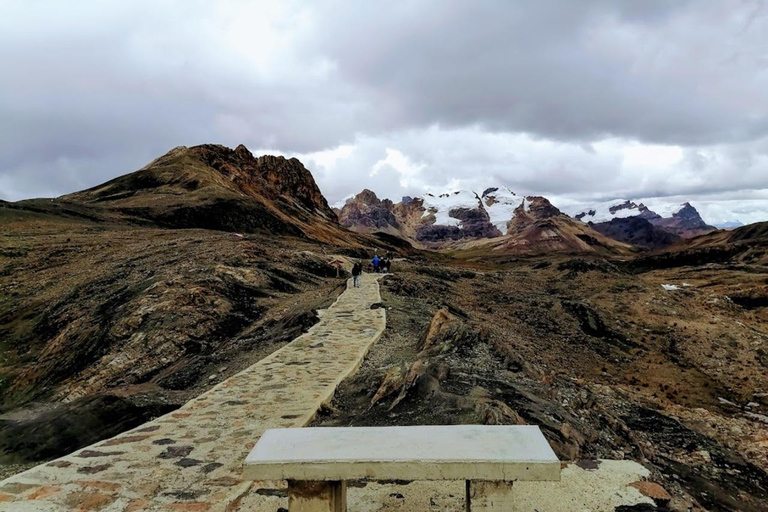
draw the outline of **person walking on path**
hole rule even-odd
[[[362,265],[359,261],[355,262],[352,268],[353,284],[354,287],[360,287],[360,277],[362,273]]]
[[[375,255],[371,262],[373,266],[373,269],[374,273],[379,273],[381,260],[378,256],[379,255]]]

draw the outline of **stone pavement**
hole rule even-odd
[[[514,503],[508,512],[615,512],[617,508],[623,506],[630,510],[656,510],[648,491],[658,487],[647,481],[650,472],[637,462],[626,460],[601,460],[564,463],[560,482],[515,482],[513,489]],[[348,509],[353,512],[465,512],[465,481],[372,482],[349,482],[347,490]],[[243,501],[242,511],[255,512],[275,512],[288,506],[285,482],[263,482],[255,487]]]
[[[79,511],[129,512],[142,510],[204,512],[247,510],[248,506],[242,502],[262,499],[260,494],[248,495],[255,484],[241,480],[242,462],[261,434],[268,428],[301,427],[311,421],[322,404],[330,399],[339,383],[358,368],[368,350],[382,335],[386,325],[385,309],[370,309],[371,305],[381,301],[376,275],[364,274],[361,288],[348,288],[329,309],[321,312],[321,320],[306,333],[264,359],[189,402],[176,411],[115,437],[98,443],[0,482],[0,512]]]

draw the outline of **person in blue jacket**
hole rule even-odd
[[[379,255],[375,255],[371,262],[372,264],[374,273],[379,273],[380,269],[380,265],[381,259],[377,256]]]

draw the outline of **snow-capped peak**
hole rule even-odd
[[[456,192],[437,195],[427,194],[422,197],[424,210],[423,218],[433,213],[435,217],[435,224],[449,226],[460,226],[460,220],[450,216],[451,211],[459,209],[476,209],[481,207],[481,202],[477,194],[471,191],[461,190]]]
[[[505,187],[500,187],[486,189],[482,195],[482,199],[485,209],[489,216],[490,222],[503,234],[507,233],[507,224],[515,215],[515,211],[525,200],[523,196],[518,196],[512,191]]]
[[[608,222],[615,218],[625,218],[638,216],[645,210],[644,206],[625,199],[618,199],[596,204],[575,214],[574,217],[585,222],[591,222],[595,223]]]

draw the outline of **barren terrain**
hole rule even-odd
[[[603,458],[637,460],[646,465],[673,495],[672,509],[763,511],[768,495],[768,399],[766,310],[737,304],[730,296],[758,289],[765,296],[768,268],[750,265],[687,267],[634,274],[631,268],[600,259],[562,256],[483,266],[479,264],[424,265],[401,262],[382,287],[383,304],[388,310],[388,330],[358,374],[344,383],[319,425],[392,425],[472,423],[501,424],[529,423],[539,425],[563,460]],[[679,286],[667,291],[662,284]]]

